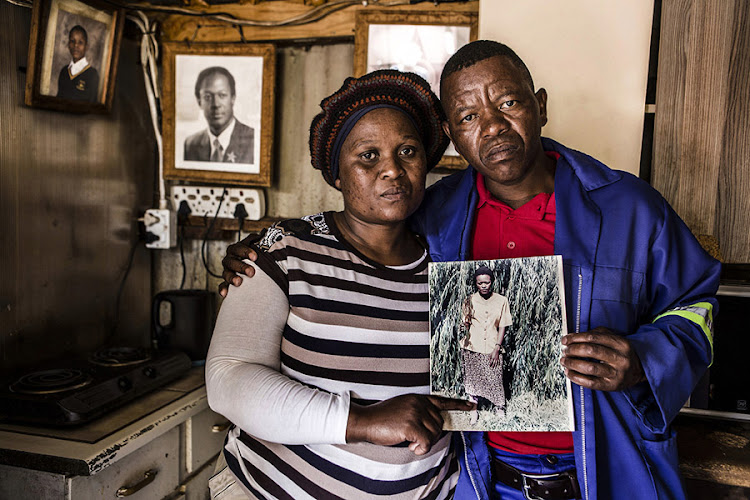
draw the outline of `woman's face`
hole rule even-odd
[[[342,145],[339,161],[339,177],[335,182],[337,188],[341,189],[344,199],[344,212],[366,223],[391,223],[403,221],[417,209],[424,196],[426,173],[426,154],[417,130],[405,114],[395,109],[381,108],[369,112],[357,122]]]
[[[479,292],[482,296],[486,296],[492,293],[492,288],[491,290],[492,282],[490,276],[484,274],[476,276],[476,285]]]

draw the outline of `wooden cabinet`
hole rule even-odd
[[[705,246],[717,246],[724,263],[750,263],[750,111],[750,2],[743,0],[714,2],[707,0],[662,0],[652,174],[651,182],[666,198]]]
[[[0,428],[0,499],[10,498],[42,500],[82,500],[113,499],[119,496],[134,500],[172,499],[205,500],[209,498],[208,483],[226,434],[226,419],[208,409],[202,369],[194,369],[192,374],[168,387],[145,396],[131,406],[115,412],[108,418],[116,421],[119,413],[124,415],[131,411],[142,410],[136,419],[94,442],[85,442],[85,430],[34,430],[36,435],[26,434],[20,426]],[[174,400],[164,406],[164,392],[172,392]]]

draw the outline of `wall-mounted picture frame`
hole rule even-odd
[[[355,24],[354,73],[359,76],[378,69],[395,69],[417,73],[429,82],[434,92],[439,96],[439,81],[443,66],[450,56],[459,48],[469,42],[477,39],[478,27],[478,14],[474,12],[435,12],[364,9],[356,13]],[[449,169],[461,169],[466,167],[467,163],[456,151],[451,143],[438,166]]]
[[[275,46],[268,44],[194,44],[168,43],[163,46],[163,71],[162,130],[164,142],[164,176],[168,179],[196,181],[223,184],[270,186],[274,119]]]
[[[25,102],[28,106],[83,113],[90,112],[110,112],[113,101],[117,67],[124,20],[124,11],[109,4],[95,0],[35,0],[33,6],[25,94]]]

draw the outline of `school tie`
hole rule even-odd
[[[217,137],[213,142],[214,150],[212,154],[210,161],[215,162],[223,162],[223,149]]]

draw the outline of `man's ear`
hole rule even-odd
[[[547,111],[547,101],[548,97],[545,88],[541,88],[536,92],[535,96],[538,103],[539,107],[541,126],[546,125],[548,120]]]
[[[336,189],[341,190],[341,183],[340,178],[338,178],[334,181],[334,185]]]
[[[447,135],[454,147],[456,147],[456,144],[452,137],[448,121],[442,121],[441,125],[445,134]]]

